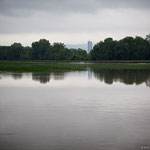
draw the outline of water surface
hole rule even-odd
[[[94,69],[89,71],[63,72],[39,73],[16,73],[0,72],[0,150],[139,150],[145,147],[150,148],[150,70],[105,70]]]

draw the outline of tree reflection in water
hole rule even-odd
[[[66,73],[64,72],[53,72],[49,73],[32,73],[32,78],[34,81],[38,81],[43,84],[50,82],[50,79],[53,78],[55,80],[64,80],[64,77]]]
[[[2,79],[4,77],[11,77],[16,80],[21,79],[22,79],[23,75],[23,73],[18,72],[20,73],[14,72],[0,72],[0,79]]]
[[[95,78],[103,82],[103,81],[107,84],[112,84],[115,82],[120,82],[124,83],[128,85],[136,84],[137,85],[144,83],[146,84],[146,86],[150,87],[150,70],[142,70],[132,69],[128,70],[128,69],[123,70],[111,69],[98,69],[88,68],[88,79],[91,79],[92,74],[94,75],[94,79]],[[40,82],[41,84],[45,84],[49,82],[50,82],[51,79],[56,80],[64,80],[66,76],[68,73],[72,73],[72,77],[73,76],[73,72],[59,72],[41,73],[35,73],[37,72],[29,73],[17,73],[11,72],[13,73],[4,72],[0,72],[0,79],[3,79],[3,77],[11,77],[16,80],[23,78],[25,76],[31,76],[32,78],[32,80]],[[80,76],[80,72],[81,74],[80,70],[78,75]],[[85,72],[86,74],[86,71]]]
[[[146,85],[150,85],[150,70],[133,70],[135,69],[130,70],[126,69],[126,70],[108,69],[92,69],[95,79],[96,78],[101,81],[103,81],[107,84],[112,84],[112,83],[117,81],[130,85],[134,84],[138,85],[144,83],[146,83]]]
[[[149,78],[146,82],[146,86],[150,87],[150,76]]]
[[[50,81],[51,77],[50,73],[43,73],[45,74],[37,73],[32,73],[32,80],[37,81],[43,84],[48,83]]]

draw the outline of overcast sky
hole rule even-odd
[[[30,45],[34,41],[44,38],[48,39],[50,43],[57,42],[62,42],[66,44],[83,44],[90,40],[95,43],[105,39],[107,37],[112,37],[117,40],[126,36],[134,36],[138,35],[144,37],[150,33],[150,0],[0,0],[0,45],[9,45],[15,42],[20,42],[24,45]]]

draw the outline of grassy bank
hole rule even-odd
[[[84,62],[77,62],[51,61],[52,62],[44,61],[38,61],[40,62],[30,61],[26,62],[20,61],[1,61],[0,64],[0,71],[4,71],[23,72],[42,72],[61,71],[80,71],[88,69],[86,68],[90,68],[109,69],[149,69],[150,71],[150,64],[140,64],[143,63],[148,63],[148,61],[144,62],[145,61],[138,61],[135,63],[132,61],[125,61],[125,63],[122,61],[92,61],[92,63],[88,61],[89,62],[82,63]]]
[[[141,63],[150,63],[150,60],[98,60],[94,61],[90,61],[90,62],[97,63],[126,63],[124,64],[129,63],[136,63],[134,64]]]

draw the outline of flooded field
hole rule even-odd
[[[4,72],[0,72],[0,150],[79,150],[140,150],[144,148],[150,149],[150,70],[125,70],[103,69],[90,69],[86,71],[55,72],[47,73],[26,73]]]

